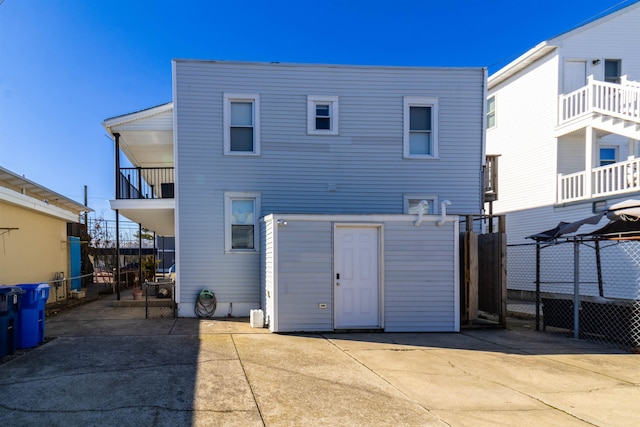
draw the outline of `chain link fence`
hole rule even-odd
[[[572,337],[605,342],[631,349],[640,349],[640,240],[583,240],[577,238],[545,243],[507,246],[507,271],[508,309],[511,315],[529,316],[536,319],[536,328],[549,332],[565,334]]]

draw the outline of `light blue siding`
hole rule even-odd
[[[260,305],[260,260],[263,254],[237,254],[224,252],[224,193],[228,191],[251,191],[261,193],[261,216],[272,213],[377,214],[402,214],[404,194],[428,194],[452,201],[449,213],[469,214],[481,212],[483,147],[482,132],[484,93],[484,69],[323,66],[233,63],[177,60],[174,64],[174,107],[175,121],[177,238],[180,242],[181,302],[191,304],[202,287],[212,288],[220,303]],[[223,96],[224,92],[260,94],[261,119],[261,155],[256,157],[223,156]],[[426,96],[439,98],[439,160],[403,160],[403,96]],[[306,135],[306,95],[338,96],[340,113],[339,136]],[[188,315],[188,310],[181,310],[181,315]],[[314,276],[308,280],[324,280]]]
[[[437,227],[436,218],[430,217],[418,227],[414,226],[415,216],[401,215],[374,217],[321,215],[312,219],[304,215],[268,215],[263,232],[266,236],[274,226],[278,231],[275,239],[266,238],[265,266],[277,264],[277,278],[267,273],[263,289],[267,291],[266,305],[270,320],[269,329],[278,332],[307,331],[325,331],[334,329],[333,231],[336,224],[346,226],[349,222],[381,226],[382,268],[380,272],[380,303],[384,330],[397,332],[418,331],[426,332],[459,331],[459,323],[458,223],[454,220]],[[275,225],[278,220],[286,221],[286,226]],[[326,304],[326,308],[320,308],[318,304]]]

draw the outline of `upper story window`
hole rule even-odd
[[[490,129],[496,126],[496,108],[495,95],[488,98],[487,102],[486,125],[487,129]]]
[[[421,158],[425,159],[438,157],[438,102],[437,98],[420,97],[412,97],[408,96],[404,98],[403,121],[404,126],[403,145],[403,154],[405,158]]]
[[[311,135],[338,135],[339,115],[339,98],[336,96],[325,96],[307,95],[307,133]]]
[[[260,107],[258,94],[232,94],[224,93],[224,155],[260,155]]]
[[[621,82],[621,59],[605,59],[604,70],[604,79],[606,82],[618,84]]]
[[[228,252],[256,252],[258,247],[259,232],[257,219],[260,211],[260,193],[229,192],[225,192],[225,250]]]
[[[606,166],[617,162],[617,149],[614,147],[601,147],[599,150],[600,162],[600,166]]]

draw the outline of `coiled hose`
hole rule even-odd
[[[214,293],[209,290],[205,288],[200,293],[196,301],[195,308],[195,313],[198,318],[213,318],[217,305],[217,301]]]

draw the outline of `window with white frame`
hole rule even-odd
[[[405,158],[421,158],[426,159],[438,157],[438,98],[416,97],[408,96],[404,98],[403,121],[404,132],[403,139],[403,154]]]
[[[224,93],[224,155],[260,155],[260,103],[258,94],[238,94]]]
[[[486,125],[487,129],[490,129],[496,126],[496,104],[495,95],[488,98],[487,102]]]
[[[258,218],[260,211],[260,197],[259,193],[234,192],[227,192],[225,195],[225,248],[226,252],[257,252],[259,248],[259,241]]]
[[[604,78],[605,82],[620,84],[621,80],[621,59],[605,59],[604,64]]]
[[[339,117],[339,98],[336,96],[327,96],[307,95],[307,133],[311,135],[338,135]]]
[[[599,152],[599,160],[600,166],[606,166],[617,162],[617,147],[600,147]]]
[[[437,201],[437,197],[432,195],[422,195],[413,194],[409,195],[404,195],[404,203],[403,212],[406,214],[419,214],[419,209],[422,201],[427,202],[422,204],[422,210],[423,214],[429,214],[427,215],[435,214],[435,208]]]

